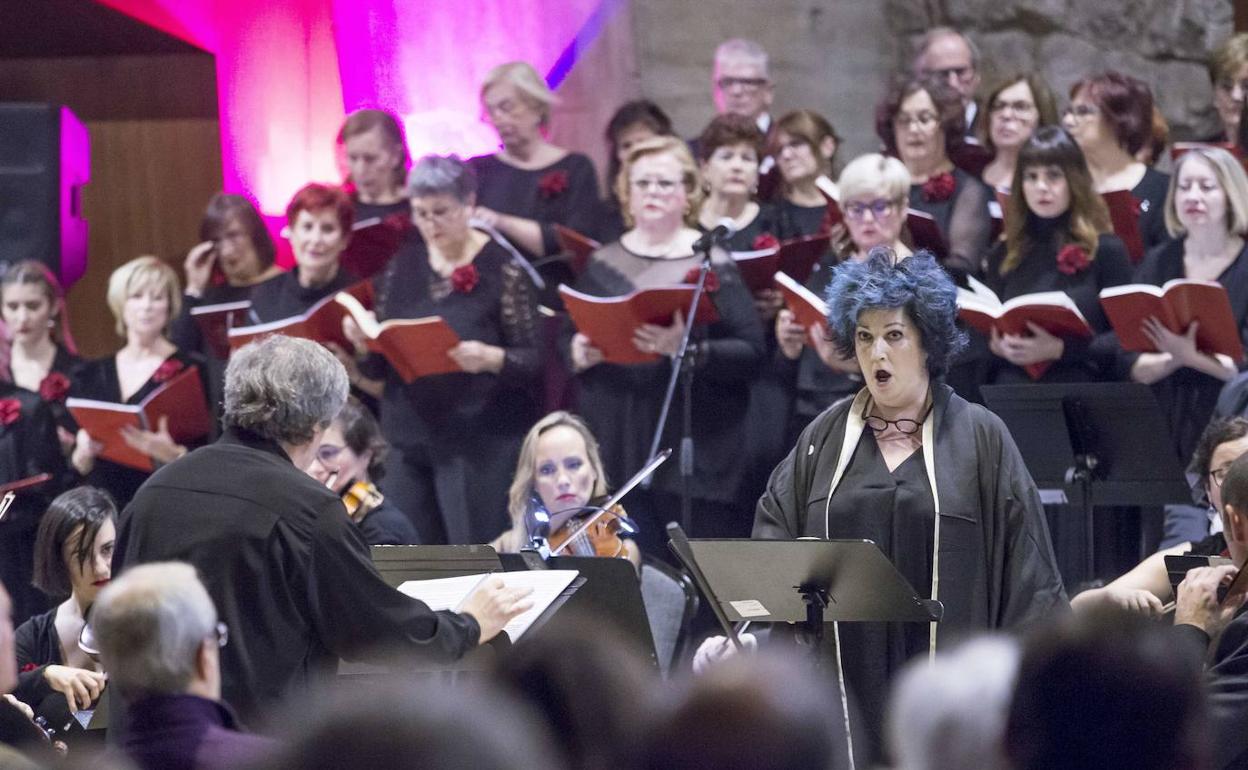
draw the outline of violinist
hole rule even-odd
[[[358,399],[350,397],[323,436],[307,473],[342,497],[348,515],[369,545],[407,545],[419,543],[418,535],[410,520],[383,495],[376,485],[384,473],[384,461],[389,447],[382,435],[376,420]]]
[[[556,411],[545,416],[529,430],[522,443],[516,472],[509,491],[509,512],[512,526],[490,543],[500,552],[516,552],[547,530],[541,514],[549,518],[547,541],[555,551],[571,536],[574,540],[562,551],[566,555],[628,558],[639,569],[642,556],[635,542],[622,536],[624,528],[615,514],[624,514],[618,505],[577,534],[592,517],[603,511],[594,505],[607,497],[607,484],[596,440],[582,419],[565,411]]]

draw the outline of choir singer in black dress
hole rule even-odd
[[[365,376],[386,378],[381,409],[381,428],[393,451],[382,488],[397,507],[411,517],[422,544],[487,542],[506,528],[506,495],[521,439],[538,414],[534,392],[539,371],[538,322],[535,287],[521,265],[489,235],[468,225],[475,199],[476,179],[470,166],[454,157],[426,156],[413,169],[407,186],[421,240],[407,242],[377,281],[377,317],[381,319],[441,316],[462,340],[449,354],[462,371],[420,378],[407,385],[380,355],[362,361]],[[352,320],[343,329],[363,353],[363,338]]]
[[[854,397],[831,406],[805,429],[789,456],[776,468],[757,507],[753,535],[756,539],[867,538],[876,543],[919,594],[944,603],[944,619],[938,624],[838,623],[825,637],[826,645],[841,645],[827,664],[837,675],[859,768],[879,759],[884,700],[889,680],[910,657],[934,653],[938,644],[968,632],[1019,626],[1043,620],[1067,606],[1037,490],[1007,429],[996,415],[957,396],[940,380],[964,340],[955,326],[955,285],[926,253],[897,261],[889,249],[879,248],[864,261],[838,265],[828,290],[830,335],[844,356],[856,356],[866,384]]]
[[[435,611],[388,586],[373,567],[364,539],[344,514],[340,497],[305,473],[328,426],[347,400],[347,373],[328,351],[311,341],[277,335],[236,350],[227,369],[222,439],[155,473],[121,515],[113,573],[122,575],[128,566],[156,561],[184,561],[195,567],[231,633],[221,655],[222,694],[246,722],[257,723],[267,709],[289,699],[316,678],[334,675],[338,658],[367,659],[382,656],[453,660],[497,634],[508,619],[527,608],[527,598],[493,578],[467,598],[460,613]]]

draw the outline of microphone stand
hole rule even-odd
[[[700,248],[695,244],[695,252],[701,252],[699,273],[689,307],[685,317],[685,327],[678,351],[671,361],[671,369],[662,406],[649,451],[649,457],[654,458],[658,453],[678,380],[682,386],[682,431],[679,446],[679,472],[681,480],[681,526],[687,532],[692,531],[692,497],[691,486],[694,464],[694,446],[692,436],[692,389],[694,373],[692,363],[687,354],[696,313],[705,290],[705,284],[711,261],[711,252],[715,242],[708,238],[705,246]]]

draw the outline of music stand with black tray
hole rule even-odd
[[[1154,506],[1191,501],[1191,493],[1167,423],[1149,386],[1138,383],[1066,383],[981,386],[984,403],[1005,422],[1045,503],[1069,503],[1083,508],[1085,531],[1085,564],[1089,580],[1094,576],[1094,506]]]
[[[669,525],[670,547],[694,579],[729,638],[739,646],[733,623],[739,621],[800,623],[815,642],[812,649],[818,659],[825,622],[937,622],[944,616],[942,603],[920,597],[872,540],[830,540],[814,539],[784,540],[688,540],[678,525]]]

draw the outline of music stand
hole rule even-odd
[[[1140,383],[1066,383],[981,386],[983,402],[1005,422],[1045,502],[1081,505],[1085,518],[1087,578],[1094,577],[1094,506],[1154,506],[1190,501],[1190,490],[1166,422],[1149,387]]]
[[[683,532],[669,525],[672,549],[686,566],[730,638],[737,639],[730,623],[740,621],[801,623],[814,640],[815,655],[821,646],[825,622],[938,622],[944,614],[941,602],[921,598],[874,543],[868,540],[683,540]]]
[[[560,616],[575,620],[580,613],[599,617],[615,625],[619,634],[636,648],[655,671],[660,670],[654,641],[641,592],[637,570],[629,560],[620,558],[557,556],[549,559],[547,567],[558,570],[576,570],[586,582],[566,604],[566,612]]]

